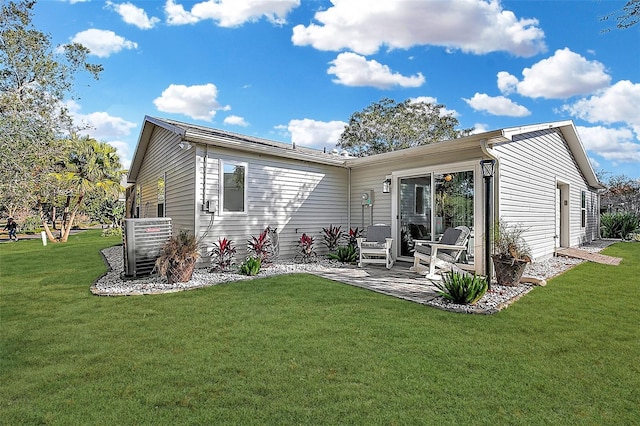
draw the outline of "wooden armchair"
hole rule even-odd
[[[393,266],[393,260],[391,250],[393,240],[391,237],[391,227],[387,225],[372,225],[367,227],[366,238],[357,238],[357,242],[359,251],[359,261],[358,266],[361,267],[365,264],[384,264],[388,270]]]
[[[448,228],[444,233],[439,242],[423,241],[415,240],[414,263],[410,270],[425,275],[430,279],[441,279],[440,275],[436,275],[436,268],[446,270],[450,270],[460,258],[463,252],[467,249],[467,245],[470,235],[470,229],[465,226],[461,226],[454,228]],[[429,268],[421,264],[422,261],[428,264]]]

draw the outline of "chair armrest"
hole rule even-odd
[[[414,239],[413,242],[417,245],[429,245],[437,243],[437,242],[430,240],[424,240]]]
[[[393,238],[386,238],[385,241],[385,246],[386,248],[390,248],[392,246]]]
[[[431,243],[427,245],[429,245],[433,248],[441,249],[456,250],[462,250],[467,249],[467,246],[451,245],[436,243]]]
[[[366,238],[359,237],[357,239],[356,237],[357,243],[358,248],[360,248],[362,244],[362,243],[365,239]]]

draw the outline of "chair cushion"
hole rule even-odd
[[[364,241],[361,243],[361,247],[364,248],[384,249],[386,246],[386,245],[383,241],[383,243],[372,241],[374,242],[368,241]]]
[[[441,245],[442,244],[451,245],[456,245],[456,242],[457,244],[459,238],[463,232],[461,229],[455,228],[449,228],[447,229],[446,229],[440,240]]]
[[[391,238],[391,227],[387,225],[375,225],[367,227],[367,231],[366,240],[368,242],[373,242],[384,243],[386,238]]]

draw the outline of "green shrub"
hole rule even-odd
[[[442,282],[436,282],[435,285],[438,289],[438,293],[445,298],[455,303],[462,304],[474,304],[483,297],[487,290],[488,286],[486,278],[475,274],[471,275],[457,272],[451,272],[443,274]]]
[[[256,257],[250,256],[240,265],[240,273],[244,275],[250,276],[254,276],[258,274],[260,270],[262,262],[260,258]]]
[[[25,218],[23,222],[19,227],[25,233],[29,234],[33,234],[41,231],[42,222],[38,216],[33,215]]]
[[[122,229],[119,227],[110,227],[105,229],[101,232],[102,237],[108,237],[115,236],[122,237]]]
[[[601,225],[601,236],[604,238],[612,238],[631,239],[630,234],[640,231],[640,218],[632,213],[606,213],[601,215],[600,219]]]
[[[350,245],[345,246],[339,246],[334,253],[331,253],[328,255],[329,259],[337,260],[343,263],[355,263],[358,259],[357,247],[355,247]]]

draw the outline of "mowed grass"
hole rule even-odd
[[[90,294],[89,285],[106,270],[98,250],[118,242],[90,231],[72,237],[67,244],[43,247],[38,240],[0,245],[0,424],[89,424],[93,425],[224,424],[599,424],[640,424],[640,244],[620,243],[604,252],[625,258],[619,267],[590,264],[581,265],[533,291],[503,312],[488,316],[449,313],[309,275],[300,274],[240,282],[185,292],[152,296],[100,298]]]

